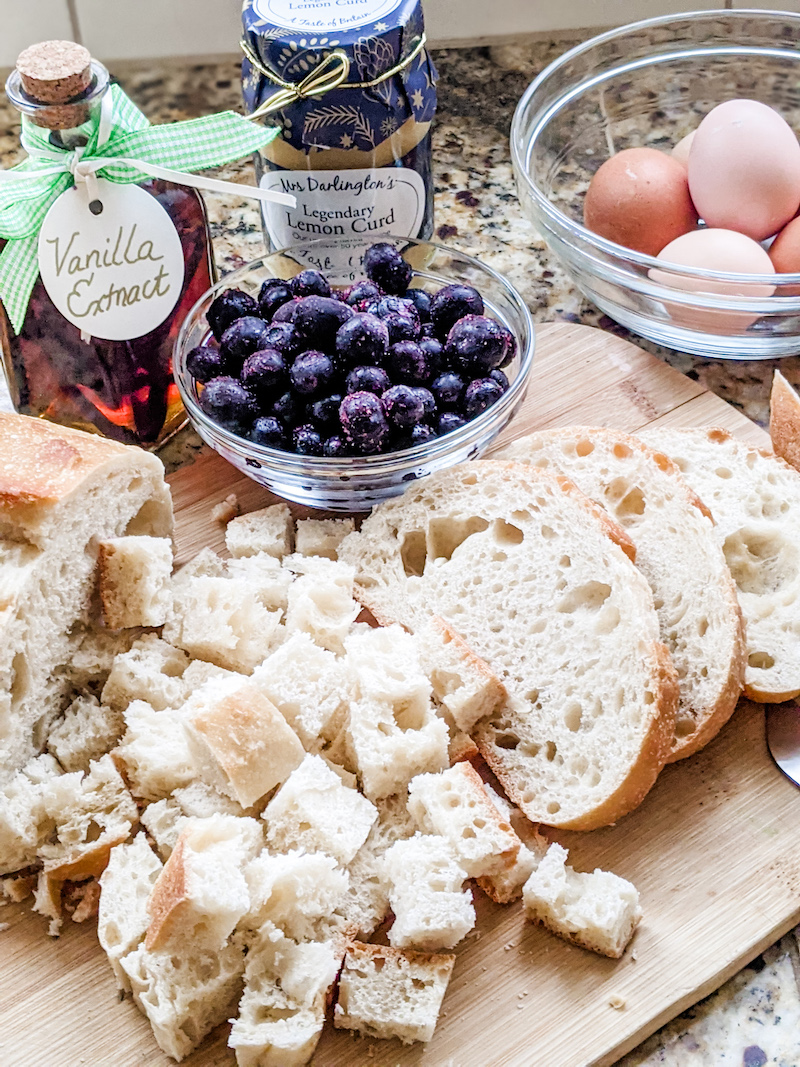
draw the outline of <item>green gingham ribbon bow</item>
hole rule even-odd
[[[0,173],[0,237],[7,241],[0,258],[0,295],[15,334],[21,331],[33,287],[39,274],[38,237],[45,216],[55,200],[76,182],[86,181],[92,199],[97,175],[116,183],[139,183],[153,176],[185,185],[246,196],[295,206],[295,198],[286,194],[185,173],[224,164],[252,153],[275,139],[279,130],[264,127],[230,111],[184,122],[152,126],[118,85],[113,85],[103,98],[99,119],[86,123],[82,130],[88,138],[86,145],[72,150],[51,145],[48,133],[23,117],[21,142],[29,156],[21,164]]]

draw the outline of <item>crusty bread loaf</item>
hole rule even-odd
[[[475,914],[470,891],[462,889],[467,875],[447,841],[439,836],[416,833],[413,837],[396,842],[385,852],[384,863],[389,885],[389,899],[395,918],[388,936],[392,945],[399,948],[416,948],[429,951],[454,947],[475,925]]]
[[[337,1000],[334,1010],[334,1027],[355,1030],[365,1035],[378,1038],[398,1038],[405,1044],[431,1040],[455,961],[455,955],[403,952],[390,947],[353,942],[348,947],[339,983]]]
[[[98,584],[105,624],[111,628],[162,626],[166,620],[170,599],[170,580],[172,569],[172,545],[169,538],[158,538],[144,535],[110,539],[98,543]]]
[[[285,503],[279,503],[242,516],[233,518],[226,527],[225,539],[228,550],[233,558],[256,555],[263,553],[280,559],[292,551],[293,533],[293,526],[289,509]]]
[[[800,397],[780,371],[776,369],[773,376],[773,382],[770,397],[770,418],[769,427],[773,448],[775,453],[800,472]]]
[[[129,980],[119,961],[137,948],[144,939],[149,921],[147,902],[163,865],[150,847],[144,833],[139,833],[132,841],[115,846],[110,853],[108,864],[100,879],[101,893],[98,916],[98,940],[109,958],[119,989],[130,990]]]
[[[666,452],[678,465],[688,483],[710,509],[715,521],[714,531],[737,586],[738,596],[745,622],[747,661],[744,683],[746,695],[754,700],[771,702],[787,700],[800,695],[800,659],[797,654],[797,635],[800,630],[800,564],[796,533],[800,519],[800,474],[781,459],[737,440],[724,430],[675,430],[654,427],[643,435],[649,444]]]
[[[618,959],[622,955],[642,915],[638,891],[630,882],[611,873],[597,869],[591,873],[576,872],[566,864],[568,853],[562,846],[553,842],[523,887],[523,902],[527,916],[562,938],[603,955]]]
[[[514,461],[561,471],[623,527],[636,548],[636,563],[651,586],[659,619],[661,639],[669,649],[679,682],[679,699],[670,761],[684,758],[702,748],[732,715],[742,688],[744,669],[744,632],[736,591],[706,508],[683,479],[676,465],[632,436],[613,430],[589,427],[573,427],[535,433],[516,441],[501,453]]]
[[[460,866],[473,878],[492,874],[512,866],[519,848],[519,839],[484,791],[481,778],[469,763],[460,762],[438,774],[422,774],[410,781],[408,807],[422,832],[441,835],[450,846]]]
[[[57,669],[68,663],[81,635],[75,624],[88,618],[99,541],[128,534],[170,535],[172,523],[172,507],[160,460],[145,451],[25,416],[0,413],[0,583],[5,591],[0,646],[0,782],[8,781],[45,743],[50,726],[59,713],[71,685],[67,673]]]
[[[398,620],[416,631],[431,613],[441,615],[490,666],[510,692],[504,708],[479,726],[475,740],[509,795],[533,822],[587,830],[616,821],[643,800],[670,752],[678,687],[668,653],[658,639],[658,622],[649,585],[624,552],[633,552],[629,538],[564,477],[522,465],[482,461],[435,474],[410,488],[401,498],[383,504],[340,546],[340,557],[356,566],[359,597],[380,621]]]
[[[167,951],[149,951],[143,944],[121,960],[121,966],[129,980],[135,1002],[150,1022],[156,1042],[165,1053],[180,1061],[194,1049],[212,1029],[228,1018],[241,994],[244,965],[244,945],[235,939],[218,951],[197,948],[190,943],[179,953]]]
[[[298,944],[267,922],[248,952],[245,974],[245,988],[239,1007],[238,1018],[234,1020],[228,1044],[235,1050],[238,1067],[303,1067],[312,1057],[324,1024],[326,1000],[341,965],[345,947],[344,939]]]

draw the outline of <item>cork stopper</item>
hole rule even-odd
[[[16,64],[22,87],[26,94],[39,104],[50,105],[37,110],[31,117],[36,125],[55,130],[72,128],[85,122],[88,117],[88,109],[85,102],[70,103],[87,91],[92,81],[91,55],[85,47],[74,42],[54,40],[32,45],[19,54]]]

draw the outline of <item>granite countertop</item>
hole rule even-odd
[[[764,427],[768,422],[768,397],[775,361],[740,363],[699,358],[661,348],[630,335],[585,300],[550,255],[531,224],[521,216],[514,189],[507,135],[515,104],[534,74],[578,39],[574,36],[522,46],[435,52],[440,77],[438,118],[433,135],[437,238],[477,257],[507,276],[525,297],[536,321],[568,320],[601,327],[640,344],[730,403]],[[663,1064],[676,1067],[796,1067],[800,1062],[800,960],[797,928],[769,949],[711,996],[673,1021],[617,1064],[623,1067]],[[115,72],[128,93],[154,123],[176,121],[224,109],[240,109],[238,61],[218,63],[122,66]],[[208,193],[206,197],[220,275],[264,253],[257,206],[249,199]],[[0,166],[7,167],[21,159],[16,112],[0,104]],[[170,469],[188,461],[203,446],[193,431],[186,428],[161,451]],[[234,181],[253,182],[252,165],[248,160],[219,169],[219,176]],[[793,384],[800,384],[800,356],[780,361],[781,370]]]

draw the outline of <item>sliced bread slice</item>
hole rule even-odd
[[[482,461],[435,474],[406,491],[403,497],[383,504],[341,545],[339,556],[356,567],[358,596],[381,622],[398,621],[417,631],[432,612],[444,618],[500,678],[510,694],[505,706],[477,729],[478,746],[507,793],[532,821],[574,829],[592,829],[616,821],[642,801],[671,751],[677,695],[676,677],[666,647],[661,645],[651,589],[628,557],[634,550],[625,533],[564,477],[525,465]]]
[[[744,630],[735,587],[707,510],[682,477],[676,465],[632,436],[613,430],[588,427],[573,427],[535,433],[514,442],[501,455],[539,468],[560,470],[622,526],[636,547],[636,563],[651,585],[659,620],[661,638],[669,649],[679,679],[679,700],[670,763],[698,751],[715,735],[733,713],[742,687],[745,662]]]
[[[706,504],[715,519],[714,531],[734,578],[745,623],[747,662],[744,682],[745,694],[755,701],[778,702],[800,696],[800,658],[797,653],[797,641],[800,630],[800,547],[796,536],[800,525],[800,474],[781,459],[736,439],[725,430],[681,430],[654,428],[642,434],[648,443],[669,455],[680,468],[687,482]]]

